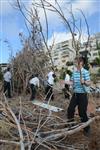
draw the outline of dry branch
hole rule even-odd
[[[16,125],[17,125],[20,137],[20,144],[21,150],[25,150],[24,141],[22,130],[19,122],[17,118],[9,106],[6,99],[5,94],[4,97],[7,105],[7,109],[11,114],[15,121]]]
[[[13,144],[17,145],[21,146],[21,144],[20,142],[16,143],[19,139],[19,137],[23,136],[23,141],[24,147],[28,149],[29,150],[32,148],[33,145],[34,149],[37,149],[42,146],[43,147],[44,147],[47,149],[58,149],[58,147],[64,147],[64,145],[62,146],[62,141],[66,139],[66,137],[73,134],[78,132],[91,123],[95,120],[98,119],[100,119],[100,116],[97,116],[93,118],[91,118],[85,123],[79,123],[78,120],[75,122],[68,122],[68,120],[64,120],[58,115],[57,117],[57,114],[49,114],[49,111],[44,112],[42,109],[39,108],[32,110],[30,115],[30,108],[27,108],[30,106],[26,105],[29,103],[22,103],[21,99],[20,98],[19,110],[17,107],[13,107],[12,105],[14,111],[13,112],[16,116],[14,117],[9,109],[9,105],[6,103],[2,104],[2,101],[1,104],[1,108],[0,110],[4,112],[5,116],[4,115],[4,120],[0,120],[5,124],[9,124],[10,128],[9,132],[10,131],[12,136],[9,136],[13,139],[6,140],[13,142],[8,144]],[[17,121],[19,122],[21,130],[23,135],[21,135],[19,136],[20,129],[18,128]],[[19,120],[16,120],[15,117],[20,119]],[[5,140],[7,139],[3,139],[1,140]],[[55,141],[56,139],[56,143],[55,145]],[[0,143],[4,143],[3,141]],[[29,122],[29,123],[26,122],[30,121]],[[15,137],[15,139],[12,138]],[[4,142],[7,143],[7,141]],[[24,104],[24,109],[23,107]],[[13,120],[13,124],[12,122]]]
[[[0,143],[5,143],[10,144],[19,145],[20,147],[20,142],[11,141],[7,140],[4,140],[0,139]]]
[[[90,124],[94,121],[98,119],[100,119],[100,116],[95,116],[97,117],[90,118],[87,122],[79,124],[79,125],[75,127],[73,126],[74,129],[70,130],[69,129],[71,128],[67,129],[69,128],[61,129],[59,132],[61,133],[55,133],[55,132],[51,134],[51,132],[48,132],[46,137],[46,133],[44,132],[40,134],[44,136],[45,136],[45,140],[50,141],[56,140],[57,139],[61,137],[67,135],[65,136],[71,135],[78,132],[89,125]]]

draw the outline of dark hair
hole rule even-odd
[[[36,74],[35,73],[35,77],[38,77],[40,75]]]
[[[72,71],[68,70],[65,72],[70,75],[72,73],[70,72]]]
[[[33,78],[34,78],[34,74],[32,74],[29,78],[29,80]]]
[[[86,63],[85,62],[85,58],[83,57],[76,57],[75,59],[79,61],[80,62]]]
[[[7,71],[10,71],[10,67],[9,68],[8,66]]]
[[[56,75],[54,74],[52,74],[53,78],[56,78]]]

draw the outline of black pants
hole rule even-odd
[[[74,118],[75,108],[77,106],[78,106],[78,110],[80,118],[81,118],[81,122],[85,122],[88,121],[87,110],[88,101],[87,94],[85,93],[77,93],[73,94],[73,95],[68,108],[68,113],[67,111],[68,115],[68,119],[73,119]],[[87,126],[87,127],[83,129],[86,131],[88,131],[90,127],[91,126]]]
[[[31,92],[31,96],[30,100],[34,100],[36,96],[36,86],[34,84],[30,84]]]
[[[45,93],[46,97],[45,100],[47,101],[51,98],[52,101],[54,99],[53,90],[52,86],[51,85],[47,85],[47,87],[45,89]]]
[[[64,92],[65,98],[69,98],[68,99],[70,98],[69,91],[69,85],[67,84],[65,84]]]
[[[4,94],[7,90],[7,92],[6,96],[9,98],[11,98],[11,86],[10,82],[8,82],[4,81]]]

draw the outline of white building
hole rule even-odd
[[[7,63],[2,63],[0,64],[1,70],[2,72],[7,69],[7,68],[9,64]]]
[[[90,54],[89,59],[90,62],[93,62],[94,61],[97,56],[98,58],[98,53],[100,50],[100,33],[98,33],[90,37],[89,41],[89,45],[87,49]],[[83,43],[83,45],[80,51],[80,52],[84,52],[85,51],[85,47],[86,43]]]
[[[50,52],[52,59],[53,62],[55,67],[58,67],[56,68],[61,69],[63,67],[67,67],[66,64],[68,62],[73,62],[74,59],[76,55],[76,53],[72,45],[72,39],[71,39],[69,40],[68,40],[58,43],[53,46],[53,48],[51,48]],[[90,55],[89,56],[89,61],[92,62],[93,62],[93,59],[94,61],[97,56],[98,58],[98,53],[100,50],[100,33],[98,33],[90,37],[89,44],[88,48],[87,46],[87,51],[88,51]],[[80,52],[84,53],[85,51],[86,53],[86,48],[85,48],[87,43],[85,42],[81,45]],[[50,63],[51,65],[51,62]]]
[[[72,40],[68,40],[66,41],[65,41],[55,44],[51,52],[52,59],[55,67],[57,67],[59,69],[63,68],[61,67],[66,67],[66,63],[70,61],[74,61],[73,60],[75,57],[75,52],[72,46]]]

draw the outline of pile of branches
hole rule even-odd
[[[39,78],[40,78],[44,79],[45,77],[45,72],[46,70],[45,65],[48,60],[48,59],[44,53],[42,52],[38,52],[40,53],[36,52],[34,53],[30,50],[31,51],[27,51],[27,47],[25,51],[23,51],[17,55],[15,59],[12,60],[12,77],[13,77],[12,81],[13,91],[15,92],[19,92],[17,93],[21,92],[25,93],[29,82],[29,78],[34,74],[38,73],[39,74]]]
[[[24,108],[21,99],[21,97],[19,101],[19,107],[15,106],[13,106],[13,108],[9,105],[7,100],[5,96],[4,95],[4,99],[2,99],[6,101],[0,101],[0,137],[3,137],[3,139],[0,139],[0,143],[4,143],[13,145],[17,146],[16,145],[22,150],[26,150],[24,149],[30,150],[34,149],[35,150],[39,149],[48,150],[54,149],[55,150],[67,148],[71,148],[72,146],[62,144],[62,142],[66,137],[74,134],[78,132],[95,120],[98,119],[100,119],[100,116],[96,116],[92,118],[91,118],[85,123],[81,123],[80,121],[68,122],[68,120],[64,120],[58,115],[48,110],[45,110],[39,107],[35,107],[33,104],[32,111],[29,109],[27,109],[29,107],[27,102],[27,107],[26,109],[25,104],[24,102]],[[75,150],[75,146],[73,149]],[[5,137],[4,135],[5,133]]]

